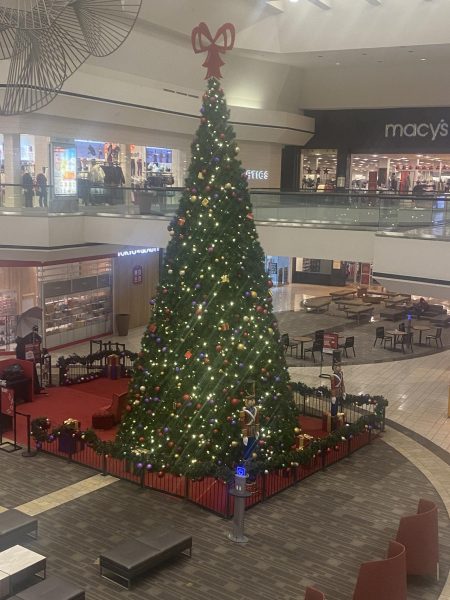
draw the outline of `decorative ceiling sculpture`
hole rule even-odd
[[[143,0],[0,0],[0,60],[10,60],[7,82],[2,88],[3,96],[0,106],[0,114],[9,115],[33,112],[45,106],[55,98],[64,83],[81,65],[89,56],[104,57],[117,50],[131,32],[140,10]]]

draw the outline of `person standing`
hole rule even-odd
[[[36,184],[39,200],[39,206],[43,208],[47,208],[47,178],[45,174],[45,167],[43,167],[42,172],[37,175],[36,180]]]
[[[24,191],[25,203],[25,207],[30,208],[28,207],[33,207],[33,179],[28,171],[24,171],[22,177],[22,186]]]

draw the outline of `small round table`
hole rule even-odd
[[[304,343],[311,342],[314,340],[310,337],[306,336],[298,336],[300,337],[292,338],[292,341],[297,342],[300,344],[300,358],[303,359],[304,357]]]
[[[418,331],[419,331],[419,338],[418,345],[422,345],[422,334],[424,331],[428,331],[432,329],[431,328],[429,325],[423,325],[417,324],[412,327],[413,330]]]

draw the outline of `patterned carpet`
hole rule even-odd
[[[160,598],[166,600],[202,600],[212,597],[216,600],[301,600],[307,584],[315,584],[326,593],[327,600],[347,600],[351,598],[360,562],[384,557],[389,539],[394,538],[400,515],[415,513],[418,497],[433,499],[440,508],[441,579],[439,584],[429,580],[409,581],[408,598],[412,600],[436,600],[448,574],[450,561],[450,523],[440,498],[426,478],[403,456],[379,440],[337,464],[247,512],[246,517],[246,532],[250,539],[247,545],[234,544],[225,538],[232,524],[186,502],[121,481],[43,513],[39,517],[40,538],[26,545],[48,557],[48,573],[58,574],[84,586],[87,600],[114,600],[125,597],[131,600]],[[100,552],[131,536],[143,535],[155,525],[165,523],[193,535],[193,559],[183,557],[160,568],[142,579],[128,592],[100,578],[96,561]],[[46,455],[24,460],[19,453],[9,455],[0,452],[0,506],[12,507],[92,475],[92,471]]]

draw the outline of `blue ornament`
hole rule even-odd
[[[159,338],[156,338],[156,343],[159,343],[157,344],[161,343],[161,338],[157,337]]]
[[[246,291],[245,293],[245,297],[250,297],[251,293],[250,291]]]
[[[162,350],[162,352],[167,352],[167,347],[163,347]]]
[[[277,383],[281,381],[281,379],[278,375],[277,377],[276,375],[275,380]]]
[[[204,359],[205,358],[205,354],[204,353],[200,353],[199,356],[200,359]]]
[[[195,285],[195,289],[199,289],[201,288],[201,284],[200,283],[196,283]]]

